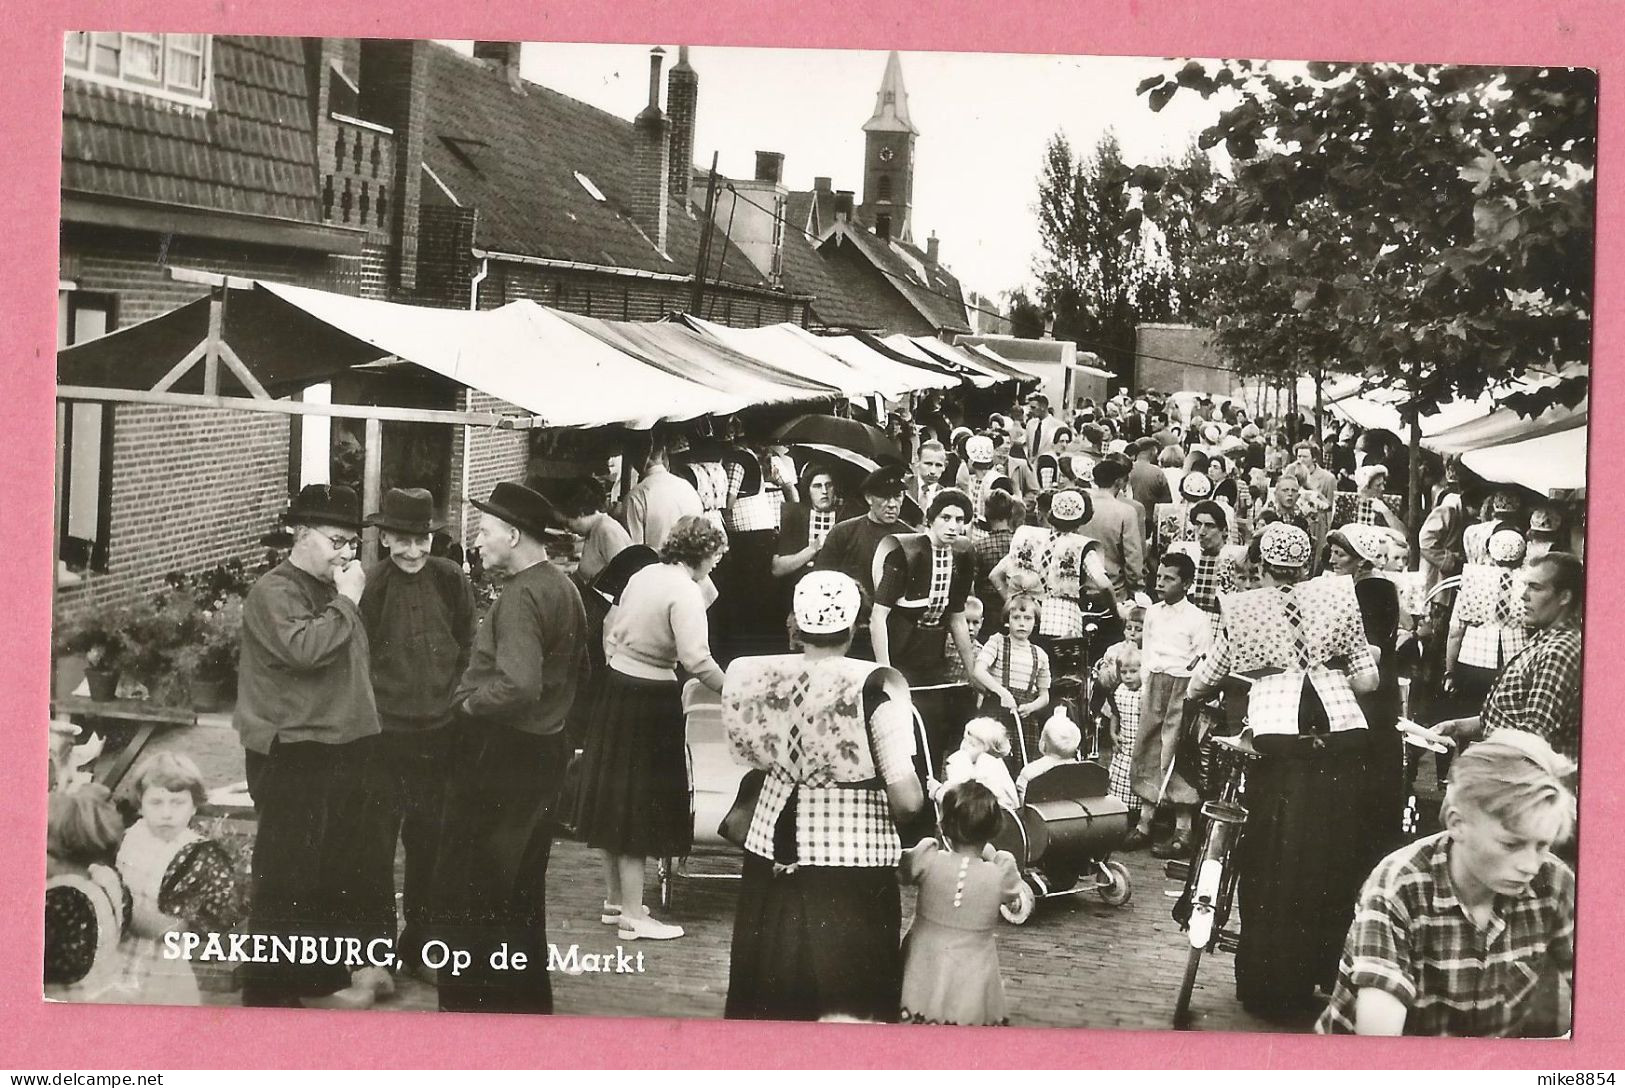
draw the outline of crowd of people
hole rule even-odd
[[[603,858],[602,922],[626,941],[682,938],[644,904],[647,859],[686,855],[692,845],[682,680],[696,681],[718,697],[735,756],[754,770],[739,800],[744,867],[730,960],[729,1017],[999,1023],[1006,1015],[992,936],[998,908],[1020,892],[1014,860],[987,845],[1037,774],[1080,757],[1082,722],[1109,722],[1109,787],[1135,817],[1123,849],[1189,857],[1203,782],[1192,731],[1245,732],[1259,755],[1248,782],[1236,989],[1249,1010],[1271,1017],[1322,1011],[1322,1029],[1487,1034],[1525,1030],[1538,980],[1566,977],[1572,962],[1574,765],[1578,755],[1582,567],[1564,509],[1470,479],[1453,463],[1419,465],[1421,525],[1406,523],[1410,466],[1396,437],[1340,425],[1320,433],[1299,414],[1254,418],[1234,400],[1120,396],[1061,418],[1037,395],[973,421],[937,397],[890,421],[900,457],[870,470],[809,451],[657,435],[622,494],[599,479],[500,484],[479,507],[478,562],[502,587],[482,619],[466,571],[431,551],[435,506],[427,491],[391,490],[366,520],[349,488],[306,487],[290,503],[291,554],[248,594],[236,715],[257,822],[248,932],[393,947],[391,965],[334,956],[244,964],[244,1004],[365,1007],[391,992],[393,966],[435,980],[442,1008],[549,1012],[545,878],[553,837],[566,827]],[[53,802],[46,980],[58,995],[109,993],[101,952],[135,964],[166,931],[230,925],[212,904],[182,902],[163,875],[194,847],[195,769],[165,765],[137,775],[142,822],[127,830],[97,788],[65,782]],[[1413,841],[1406,815],[1417,760],[1407,758],[1401,728],[1444,742],[1442,832]],[[898,880],[920,887],[914,930],[902,940]],[[364,523],[377,527],[382,556],[368,568],[355,561]],[[403,930],[397,932],[393,871],[398,843],[404,849]],[[425,948],[467,950],[469,966],[451,975]],[[1096,697],[1061,705],[1063,669]]]

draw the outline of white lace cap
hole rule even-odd
[[[861,606],[861,592],[856,580],[839,571],[815,570],[804,575],[796,584],[793,595],[793,610],[797,628],[805,634],[830,634],[850,629],[855,625]]]

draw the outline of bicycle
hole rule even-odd
[[[1184,885],[1173,912],[1191,945],[1174,1011],[1173,1026],[1177,1031],[1189,1028],[1190,1003],[1202,956],[1208,952],[1236,952],[1240,939],[1239,931],[1227,928],[1238,879],[1235,852],[1243,836],[1248,811],[1243,802],[1247,764],[1259,755],[1245,737],[1210,737],[1206,743],[1222,781],[1216,797],[1200,805],[1204,826],[1190,861],[1170,860],[1164,870],[1171,879],[1182,879]]]

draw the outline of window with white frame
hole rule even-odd
[[[64,66],[68,76],[126,88],[169,99],[201,105],[210,105],[211,36],[199,34],[151,34],[104,32],[70,32],[65,35]]]
[[[58,427],[57,472],[61,487],[59,517],[59,557],[67,571],[106,570],[108,561],[113,405],[87,402],[63,402],[58,404]],[[59,348],[103,335],[114,328],[115,312],[113,296],[78,291],[66,283],[59,291]]]

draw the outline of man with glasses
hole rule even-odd
[[[293,533],[289,557],[258,580],[245,599],[235,726],[244,745],[247,780],[257,817],[249,932],[281,938],[359,938],[364,949],[372,939],[394,937],[392,887],[375,879],[390,868],[372,864],[365,855],[372,839],[359,833],[372,808],[372,762],[380,728],[370,676],[369,644],[359,607],[366,579],[357,557],[360,505],[352,488],[317,484],[299,491],[284,518]],[[387,971],[346,956],[338,963],[324,963],[319,955],[314,963],[280,962],[244,964],[243,1003],[252,1006],[365,1008],[393,988]]]

